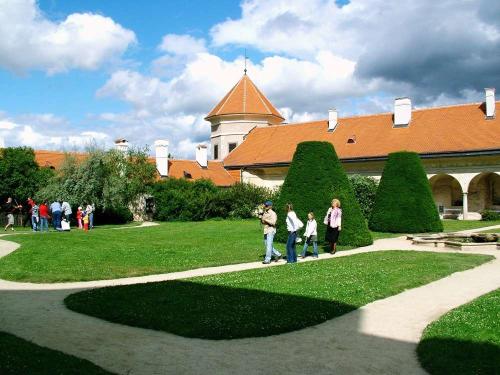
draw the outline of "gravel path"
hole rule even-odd
[[[0,329],[48,347],[87,359],[104,368],[120,374],[303,374],[307,373],[328,374],[424,374],[416,358],[415,349],[424,328],[444,313],[477,297],[500,287],[500,255],[498,251],[480,253],[496,255],[496,259],[471,270],[456,273],[434,282],[367,305],[355,311],[321,324],[294,332],[262,338],[214,341],[186,338],[166,333],[114,324],[67,310],[62,303],[67,295],[83,289],[108,285],[120,285],[191,277],[263,267],[261,263],[253,263],[207,268],[175,273],[124,279],[77,283],[43,284],[19,283],[0,280]],[[377,240],[374,245],[339,253],[336,257],[371,251],[398,249],[432,251],[437,249],[413,246],[403,238]],[[0,257],[18,248],[11,242],[0,240]],[[328,253],[318,260],[332,258]]]

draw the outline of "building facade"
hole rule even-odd
[[[500,211],[500,121],[496,116],[496,105],[494,89],[485,89],[485,102],[414,110],[410,98],[399,98],[395,100],[393,113],[339,118],[337,110],[330,110],[326,120],[292,124],[285,124],[282,116],[246,75],[240,80],[206,118],[212,125],[212,135],[211,140],[212,154],[236,180],[273,188],[283,183],[298,143],[305,141],[326,141],[332,143],[347,173],[369,176],[380,179],[388,153],[404,150],[417,152],[421,158],[432,188],[435,201],[443,217],[466,219],[481,219],[480,212],[486,209]]]

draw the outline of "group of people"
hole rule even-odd
[[[273,203],[267,200],[264,204],[264,211],[260,217],[261,222],[264,226],[264,240],[266,252],[263,263],[268,265],[273,257],[276,262],[280,260],[282,256],[280,252],[274,248],[273,243],[278,219],[276,213],[273,209]],[[324,219],[323,223],[327,226],[325,237],[325,241],[329,243],[330,253],[334,255],[337,250],[337,243],[341,229],[342,215],[341,205],[339,199],[333,199]],[[304,225],[293,209],[293,205],[290,203],[286,205],[286,221],[288,236],[286,247],[287,255],[287,263],[297,263],[296,242],[302,242],[298,240],[298,232]],[[305,240],[300,257],[305,259],[309,245],[313,245],[313,256],[318,258],[318,250],[317,225],[314,212],[309,212],[304,234]]]
[[[14,216],[17,212],[21,213],[25,211],[24,225],[29,222],[34,232],[40,232],[49,231],[49,221],[51,221],[54,230],[59,231],[70,230],[70,224],[73,212],[71,206],[67,201],[61,200],[57,200],[51,203],[46,200],[38,204],[33,198],[28,198],[26,202],[26,207],[24,207],[9,197],[3,206],[7,223],[4,229],[6,231],[10,228],[13,232],[15,223]],[[76,219],[79,229],[83,229],[87,231],[93,227],[95,209],[93,204],[86,204],[84,210],[80,205],[76,213]]]

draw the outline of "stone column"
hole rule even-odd
[[[468,192],[463,192],[463,220],[467,220],[468,212]]]

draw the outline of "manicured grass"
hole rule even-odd
[[[422,339],[417,349],[419,359],[425,370],[432,374],[500,374],[500,288],[493,292],[485,295],[448,313],[435,322],[429,325],[424,332]]]
[[[500,225],[500,221],[473,221],[451,220],[443,220],[444,232],[452,232],[473,229],[497,225]]]
[[[455,272],[465,270],[491,260],[492,256],[404,251],[388,251],[360,254],[346,257],[217,275],[177,281],[131,285],[89,290],[68,296],[65,300],[66,306],[75,311],[123,324],[165,331],[183,336],[211,339],[226,339],[272,335],[296,330],[323,322],[351,311],[370,302],[428,283]]]
[[[23,374],[50,375],[79,375],[103,375],[111,373],[95,365],[91,362],[57,351],[48,348],[42,347],[8,333],[0,332],[0,374],[5,375],[19,375]]]
[[[5,237],[6,239],[20,243],[22,247],[0,260],[0,278],[19,281],[42,282],[80,281],[118,278],[172,272],[204,267],[263,260],[264,249],[262,229],[256,219],[255,220],[216,221],[164,223],[159,226],[134,229],[112,230],[97,230],[86,233],[75,231],[68,233],[38,233]],[[276,244],[277,248],[285,255],[284,244]]]
[[[371,231],[372,237],[374,241],[376,240],[388,238],[394,238],[404,236],[403,234],[399,233],[393,233],[381,232],[377,232]]]

